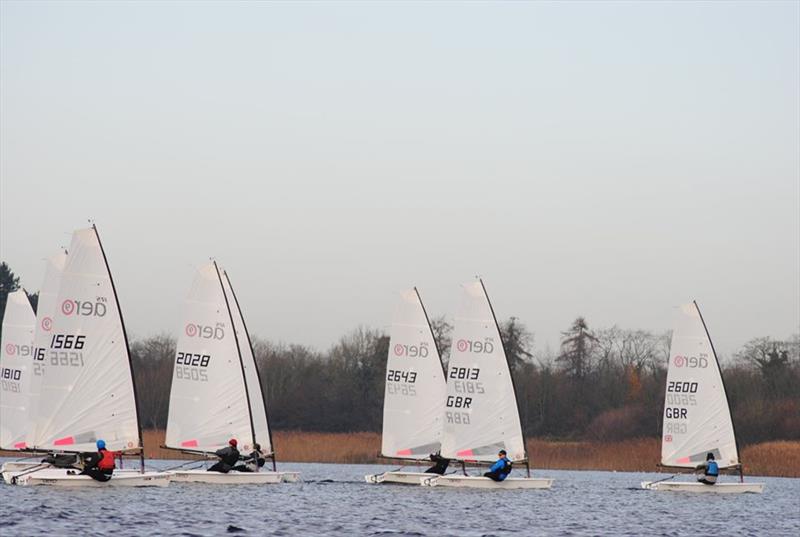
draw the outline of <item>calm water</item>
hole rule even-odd
[[[448,536],[555,535],[800,535],[800,479],[760,478],[767,485],[764,495],[696,495],[645,491],[637,488],[642,480],[658,478],[659,474],[557,471],[536,471],[536,475],[556,478],[552,491],[485,491],[365,484],[363,474],[389,470],[390,466],[309,464],[281,464],[281,469],[302,471],[304,483],[260,486],[171,485],[164,489],[59,490],[48,487],[17,487],[0,484],[0,535],[102,535],[127,536],[150,535],[391,535]],[[157,460],[151,467],[167,467],[171,463]]]

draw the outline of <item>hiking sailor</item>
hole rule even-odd
[[[503,481],[510,473],[512,469],[512,462],[507,458],[507,454],[505,450],[500,450],[498,454],[499,458],[490,468],[489,472],[484,473],[484,476],[496,481]]]

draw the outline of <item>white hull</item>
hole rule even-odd
[[[708,485],[697,482],[672,482],[664,481],[662,482],[641,482],[642,489],[664,491],[724,494],[747,493],[763,493],[764,483],[718,483],[714,485]]]
[[[293,472],[278,472],[281,476],[283,482],[291,483],[300,482],[300,472]]]
[[[165,487],[169,485],[170,474],[162,472],[146,472],[142,474],[137,471],[115,471],[111,479],[105,482],[97,481],[88,476],[76,474],[68,474],[66,469],[47,468],[33,472],[5,473],[3,476],[7,483],[11,483],[23,486],[89,487]]]
[[[420,484],[424,486],[434,486],[464,488],[495,489],[548,489],[552,487],[553,479],[541,478],[508,478],[503,481],[498,482],[486,477],[480,476],[447,475],[443,476],[421,477]]]
[[[9,482],[11,475],[17,473],[32,469],[35,467],[42,466],[42,462],[20,461],[9,461],[0,466],[0,473],[5,481]]]
[[[182,483],[231,484],[229,485],[242,484],[274,484],[284,482],[284,473],[274,472],[243,472],[231,471],[227,473],[223,473],[203,470],[184,470],[168,472],[172,475],[172,481]]]
[[[437,474],[427,474],[423,472],[410,472],[394,471],[377,474],[366,475],[365,479],[367,483],[374,484],[388,483],[397,484],[405,484],[418,486],[422,478],[434,476]]]

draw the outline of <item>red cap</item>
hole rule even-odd
[[[229,444],[235,447],[238,443],[236,439],[234,438],[233,438],[229,440]]]

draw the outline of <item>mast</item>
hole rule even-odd
[[[414,290],[426,320],[427,325],[431,334],[440,364],[445,382],[447,377],[444,365],[442,361],[441,354],[438,344],[438,342],[433,331],[427,312],[418,290],[415,285]]]
[[[508,362],[508,355],[506,351],[502,336],[497,319],[483,281],[479,278],[480,283],[494,320],[501,346],[505,357],[514,394],[514,401],[518,418],[519,416],[519,407],[517,393],[513,374],[512,374],[510,365]],[[523,444],[526,463],[526,467],[528,467],[528,476],[530,476],[527,448],[524,431],[523,431]],[[522,422],[520,418],[520,426],[522,430]]]
[[[717,366],[719,373],[723,391],[725,396],[729,414],[731,418],[731,425],[735,442],[739,467],[740,481],[743,481],[743,465],[740,456],[741,453],[738,442],[738,438],[735,431],[735,424],[732,417],[730,401],[727,392],[722,371],[714,345],[709,333],[705,322],[696,300],[693,300],[693,304],[699,316],[707,338],[710,344]]]
[[[269,439],[270,443],[273,471],[276,471],[276,465],[274,444],[272,438],[272,430],[269,426],[269,421],[268,410],[259,369],[255,360],[255,354],[249,332],[236,295],[226,270],[222,270],[227,281],[241,320],[250,350],[253,357],[255,371],[258,382],[258,387],[264,406],[265,415],[267,419]],[[251,413],[251,424],[254,432],[254,426],[252,418],[252,409],[250,409]],[[250,408],[249,395],[248,397],[248,408]],[[247,390],[247,380],[245,376],[245,384]],[[253,434],[255,443],[255,432]]]
[[[239,359],[247,404],[252,439],[254,444],[256,441],[255,430],[251,405],[249,395],[244,366],[240,347],[230,306],[229,300],[225,291],[220,272],[215,259],[213,264],[219,279],[220,287],[222,291],[229,317]]]
[[[92,222],[92,227],[97,239],[111,285],[123,334],[131,379],[134,395],[135,409],[140,451],[140,463],[141,473],[145,473],[145,462],[143,438],[139,406],[138,395],[130,352],[128,337],[116,289],[113,278],[101,240],[96,225]]]

